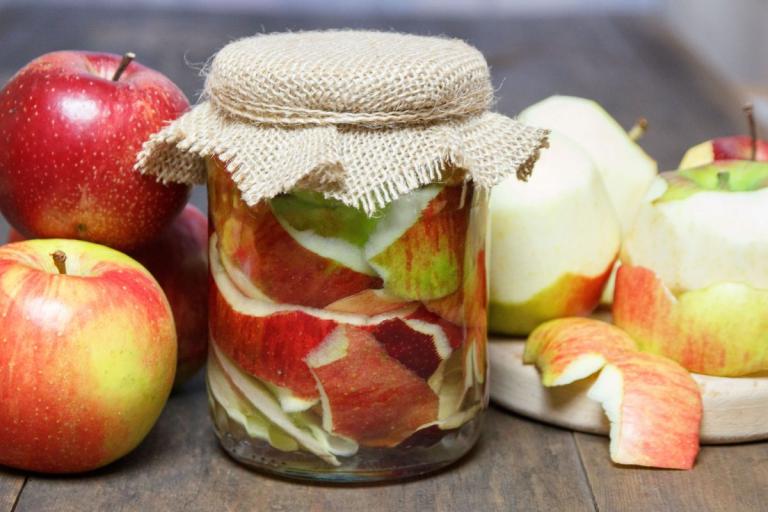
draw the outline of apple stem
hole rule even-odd
[[[51,254],[54,264],[58,271],[62,275],[67,275],[66,266],[66,260],[67,258],[65,253],[61,250],[57,250]]]
[[[648,128],[648,120],[644,117],[640,117],[635,123],[629,131],[628,136],[632,141],[636,142],[642,138],[645,134]]]
[[[118,81],[121,76],[125,70],[129,65],[137,56],[132,52],[126,52],[123,56],[121,61],[112,78],[112,81]]]
[[[757,129],[754,117],[753,105],[751,103],[745,105],[743,109],[747,119],[751,140],[751,160],[754,161],[756,160],[757,152]]]
[[[718,172],[717,175],[718,184],[718,188],[722,190],[727,190],[729,187],[730,173],[726,171]]]

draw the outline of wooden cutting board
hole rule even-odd
[[[579,431],[608,435],[609,424],[599,404],[587,398],[586,393],[595,377],[560,387],[546,388],[541,385],[538,372],[533,365],[523,365],[522,358],[525,340],[493,337],[489,339],[489,361],[491,366],[490,387],[491,398],[498,404],[520,414],[545,422]],[[726,444],[768,439],[768,373],[756,376],[733,378],[716,377],[692,374],[702,391],[704,413],[702,421],[701,440],[702,444]]]

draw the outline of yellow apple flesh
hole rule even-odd
[[[612,204],[617,214],[624,233],[629,229],[646,192],[657,173],[657,164],[629,137],[627,133],[597,102],[582,98],[566,96],[552,96],[529,107],[520,113],[519,119],[529,125],[550,129],[561,133],[569,137],[586,151],[595,164],[604,182]]]
[[[668,174],[663,178],[667,188],[655,199],[642,207],[633,230],[626,239],[622,251],[622,265],[617,278],[613,309],[614,321],[634,338],[642,349],[666,355],[692,371],[717,376],[738,376],[768,369],[768,267],[764,264],[768,259],[768,189],[763,186],[768,178],[768,164],[755,162],[722,162],[712,165]]]
[[[543,151],[528,182],[521,182],[515,179],[506,180],[493,190],[490,203],[491,229],[489,326],[492,331],[509,334],[526,334],[542,322],[558,317],[588,314],[596,307],[603,287],[618,253],[620,242],[620,227],[600,177],[586,153],[566,137],[554,132],[550,136],[550,148]]]

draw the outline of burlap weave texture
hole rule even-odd
[[[215,56],[207,74],[204,101],[148,140],[138,158],[137,169],[165,181],[199,183],[206,179],[202,157],[217,156],[226,163],[246,202],[252,205],[299,186],[314,189],[371,213],[401,195],[439,179],[446,162],[467,169],[467,177],[482,187],[491,187],[514,172],[523,180],[529,173],[541,147],[546,144],[546,131],[528,127],[504,116],[488,112],[493,96],[487,65],[481,53],[462,41],[382,32],[330,31],[261,35],[230,43]]]

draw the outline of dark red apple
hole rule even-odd
[[[130,254],[135,259],[148,269],[161,286],[171,306],[175,323],[178,343],[178,363],[174,387],[180,386],[197,372],[205,363],[207,352],[208,326],[208,293],[207,260],[208,230],[206,217],[194,206],[188,204],[183,211],[155,240]],[[25,237],[12,228],[9,233],[8,243],[23,241]]]
[[[23,67],[0,92],[0,209],[12,225],[28,238],[76,238],[100,243],[124,250],[135,248],[155,238],[181,210],[188,199],[190,186],[178,184],[162,184],[133,170],[136,155],[145,140],[167,122],[176,118],[190,107],[183,93],[165,75],[132,61],[120,73],[121,56],[103,53],[61,51],[43,55]]]

